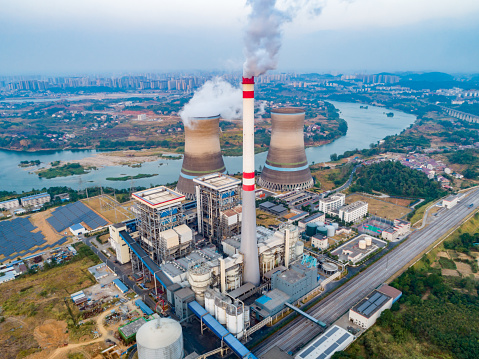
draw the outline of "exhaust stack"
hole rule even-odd
[[[240,250],[244,257],[244,282],[249,282],[257,286],[260,284],[260,277],[256,229],[255,185],[254,146],[254,77],[248,78],[243,77],[242,85],[243,87],[243,165],[242,220],[241,245]]]

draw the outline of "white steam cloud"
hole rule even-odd
[[[285,23],[291,21],[299,11],[305,11],[312,15],[317,16],[321,11],[321,7],[318,3],[318,0],[247,0],[247,5],[251,6],[251,12],[248,18],[248,22],[244,38],[244,51],[246,58],[243,69],[243,76],[248,77],[263,75],[266,71],[275,69],[277,66],[277,56],[281,47],[282,39],[282,31],[281,26]]]
[[[242,113],[242,91],[238,88],[233,87],[232,85],[221,78],[217,77],[212,80],[205,82],[201,88],[195,93],[193,97],[183,108],[179,113],[185,126],[190,126],[192,117],[205,117],[219,115],[224,119],[237,119],[241,117]]]

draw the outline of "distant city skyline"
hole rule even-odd
[[[147,0],[137,3],[121,0],[105,0],[100,3],[93,0],[73,1],[47,0],[40,2],[32,0],[0,0],[0,76],[44,74],[53,75],[97,74],[113,74],[203,70],[240,71],[244,60],[242,37],[249,8],[244,0],[221,1],[217,0],[171,2]],[[326,1],[303,1],[303,6],[294,20],[283,27],[283,45],[279,55],[278,71],[341,73],[367,73],[405,71],[441,71],[451,73],[479,73],[479,1],[418,0],[330,0]],[[281,5],[292,1],[282,0]]]

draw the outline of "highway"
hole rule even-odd
[[[368,268],[363,272],[346,283],[307,311],[309,315],[328,324],[332,323],[371,291],[383,283],[425,250],[437,240],[461,223],[464,219],[474,211],[479,204],[479,190],[473,190],[470,195],[463,199],[455,206],[434,219],[432,223],[425,228],[412,233],[407,240]],[[286,352],[295,352],[323,331],[322,328],[303,317],[298,317],[252,349],[255,356],[260,357],[275,346]],[[474,203],[474,208],[469,207],[470,203]]]

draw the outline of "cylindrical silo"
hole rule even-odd
[[[214,293],[210,290],[206,290],[205,293],[205,308],[208,313],[214,316],[215,316],[215,298]]]
[[[142,325],[136,335],[138,354],[138,359],[180,359],[184,357],[182,327],[178,322],[169,318],[157,318],[159,319],[154,319]]]
[[[189,123],[185,124],[185,147],[182,167],[176,189],[189,199],[195,199],[195,188],[193,178],[217,172],[224,173],[226,170],[221,152],[219,134],[219,122],[220,116],[200,117],[190,118]]]
[[[328,228],[327,230],[326,226],[322,226],[317,228],[317,233],[321,234],[326,236],[328,232]]]
[[[335,226],[336,231],[339,227],[339,224],[335,222],[331,223],[331,224],[334,228]]]
[[[189,269],[188,272],[188,281],[192,289],[195,294],[195,299],[200,305],[204,305],[205,301],[204,294],[211,282],[211,269],[207,265],[201,264],[203,265],[198,265]]]
[[[327,236],[330,237],[334,236],[335,234],[335,230],[336,230],[334,226],[330,225],[328,225],[326,226],[327,232]]]
[[[367,246],[371,246],[372,244],[372,238],[370,236],[366,236],[365,238],[366,244]]]
[[[286,108],[271,109],[271,116],[272,128],[270,146],[265,164],[258,182],[261,186],[271,190],[286,191],[311,188],[314,183],[309,167],[305,152],[303,128],[304,124],[305,112],[303,108],[286,107]]]
[[[228,305],[226,311],[226,319],[227,323],[226,324],[227,330],[238,338],[242,338],[242,332],[244,329],[244,319],[243,306],[240,302],[235,302],[235,303]]]
[[[296,257],[298,257],[302,255],[304,251],[304,243],[301,241],[297,241],[295,245],[295,253]]]
[[[312,236],[317,233],[317,231],[318,225],[315,223],[309,223],[306,225],[306,229],[305,231],[307,236]]]
[[[362,249],[366,249],[367,245],[366,244],[366,240],[362,239],[360,240],[359,241],[359,248]]]

